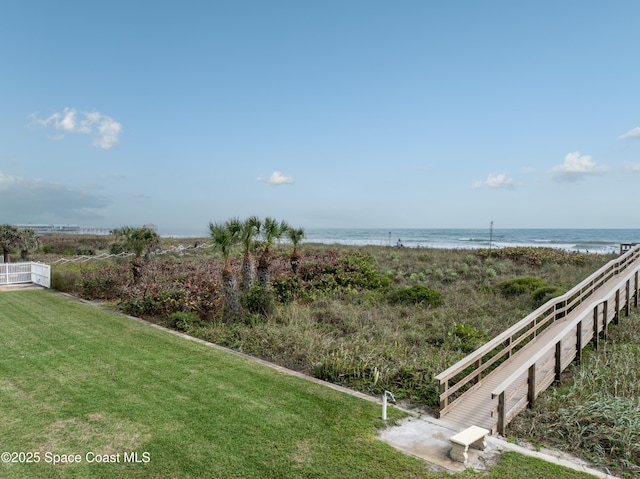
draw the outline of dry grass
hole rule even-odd
[[[622,316],[619,325],[611,328],[609,340],[596,351],[591,351],[583,357],[582,367],[572,367],[564,380],[564,386],[547,390],[541,397],[534,410],[520,416],[511,425],[512,433],[529,440],[547,444],[583,456],[613,473],[626,477],[637,477],[640,473],[640,313],[636,310],[628,317]]]
[[[589,275],[611,258],[606,256],[566,253],[544,248],[504,250],[497,256],[476,250],[447,250],[406,248],[333,246],[307,244],[301,250],[301,276],[306,287],[315,287],[297,300],[277,305],[273,313],[263,317],[248,315],[243,322],[228,324],[219,321],[222,298],[219,277],[221,262],[207,253],[194,256],[160,258],[145,267],[142,279],[138,285],[132,285],[128,264],[124,262],[54,268],[54,279],[70,286],[71,291],[89,298],[116,301],[129,313],[142,316],[168,326],[174,325],[170,317],[173,312],[193,312],[205,321],[181,322],[180,329],[190,334],[371,394],[380,394],[383,389],[393,389],[397,396],[435,411],[438,405],[438,392],[432,377],[531,312],[537,305],[528,294],[505,297],[495,287],[499,282],[523,276],[533,276],[567,289]],[[389,292],[419,284],[442,294],[442,305],[435,307],[416,305],[392,305],[387,299]],[[352,273],[334,273],[342,270],[340,257],[370,257],[376,272],[385,282],[364,274],[364,282],[353,283]],[[279,246],[272,265],[272,279],[292,280],[287,246]],[[358,267],[368,268],[359,258],[354,263]],[[326,276],[327,265],[336,276]]]

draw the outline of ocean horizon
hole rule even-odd
[[[499,248],[514,246],[528,246],[549,247],[578,252],[606,253],[619,252],[621,243],[640,242],[640,229],[548,229],[526,228],[491,229],[439,228],[430,229],[418,228],[308,228],[306,232],[306,239],[302,242],[311,243],[352,245],[399,246],[417,248],[473,249],[492,247]],[[185,231],[177,231],[161,236],[191,238],[208,236],[207,232]]]

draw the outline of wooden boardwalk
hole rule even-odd
[[[458,429],[476,425],[504,435],[505,427],[518,412],[533,404],[538,394],[553,383],[559,381],[562,370],[574,361],[580,361],[582,349],[591,341],[597,348],[600,339],[606,339],[609,324],[618,322],[621,311],[628,315],[631,304],[638,306],[638,279],[640,268],[640,246],[637,246],[606,265],[563,296],[553,299],[488,343],[440,374],[435,378],[440,382],[441,420]]]

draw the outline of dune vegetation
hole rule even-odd
[[[174,249],[172,254],[152,255],[140,270],[140,275],[134,282],[130,259],[113,259],[53,266],[53,287],[82,297],[102,302],[127,313],[302,372],[373,395],[388,389],[406,404],[436,413],[438,392],[434,376],[553,297],[563,293],[613,258],[609,255],[574,253],[546,248],[510,248],[489,250],[448,250],[371,246],[361,247],[300,243],[295,250],[296,271],[292,268],[293,244],[283,241],[270,244],[269,281],[241,290],[246,249],[235,243],[226,254],[226,265],[238,283],[239,315],[225,316],[224,257],[219,249],[201,247],[212,242],[211,238],[183,240],[162,239],[161,250]],[[599,447],[580,446],[571,448],[605,467],[624,472],[635,471],[639,460],[620,443],[615,447],[600,446],[603,453],[599,459],[593,452]],[[264,251],[264,244],[257,240],[248,250],[255,263]],[[531,428],[513,426],[512,433],[532,438]],[[536,417],[544,417],[543,406],[536,406]]]

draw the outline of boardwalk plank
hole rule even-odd
[[[466,396],[455,402],[452,408],[441,416],[442,420],[461,428],[465,428],[472,425],[484,427],[495,433],[497,426],[497,417],[491,415],[497,408],[497,399],[492,399],[492,391],[516,371],[543,348],[565,328],[569,322],[583,314],[593,301],[602,301],[611,293],[612,287],[605,284],[591,295],[589,300],[577,306],[568,314],[551,325],[509,359],[488,375]],[[571,362],[575,356],[577,342],[574,335],[573,339],[563,340],[561,350],[563,368]],[[549,359],[543,359],[544,366],[536,372],[537,380],[543,383],[552,383],[550,376],[555,370],[555,362],[553,354]],[[582,337],[583,347],[592,337],[592,323],[583,322]],[[523,387],[507,404],[512,405],[521,401],[527,396],[527,388]],[[609,314],[613,314],[614,305],[612,300],[608,303]],[[618,276],[608,281],[613,284],[619,280]],[[507,394],[514,390],[510,389]]]

